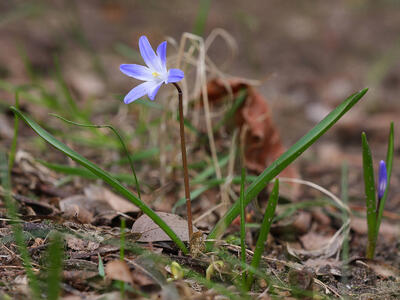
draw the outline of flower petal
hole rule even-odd
[[[154,88],[158,86],[159,83],[155,81],[147,81],[139,85],[134,88],[125,96],[124,101],[125,104],[128,104],[136,100],[153,91]]]
[[[183,79],[184,77],[184,72],[182,70],[178,69],[170,69],[168,73],[168,75],[167,82],[165,83],[170,83],[177,82]]]
[[[153,87],[151,91],[149,91],[148,95],[150,99],[150,100],[154,100],[155,97],[159,89],[163,83],[162,81],[161,83],[160,83],[157,85]]]
[[[166,50],[167,42],[165,41],[158,46],[157,50],[157,54],[161,61],[162,67],[165,73],[166,71]]]
[[[146,36],[141,36],[139,40],[139,47],[141,55],[143,58],[147,66],[154,71],[162,72],[161,60],[160,59],[155,53],[148,40]]]
[[[121,64],[120,67],[120,71],[126,75],[132,77],[136,79],[146,81],[151,80],[154,78],[150,69],[144,66],[133,64]]]
[[[385,162],[382,160],[381,159],[379,167],[378,186],[378,199],[381,199],[384,195],[386,189],[387,183],[387,171]]]

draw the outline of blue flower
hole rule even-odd
[[[150,99],[153,100],[162,84],[178,82],[184,78],[184,72],[178,69],[171,69],[167,70],[166,63],[166,50],[167,42],[165,41],[160,44],[157,49],[157,54],[155,53],[146,36],[141,36],[139,40],[139,47],[142,58],[147,66],[132,64],[122,64],[119,69],[126,75],[145,82],[132,89],[124,98],[124,102],[128,104],[142,97],[147,94]]]
[[[386,189],[387,183],[387,171],[385,162],[382,160],[381,159],[379,166],[378,185],[378,199],[382,199],[382,198],[384,195]]]

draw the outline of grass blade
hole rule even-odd
[[[9,158],[9,167],[10,173],[12,169],[14,164],[17,146],[17,142],[19,125],[19,119],[16,115],[14,118],[14,132],[12,141],[10,149]],[[15,105],[18,109],[19,107],[19,92],[17,89],[15,92]]]
[[[240,203],[240,230],[241,252],[241,260],[242,264],[246,264],[246,246],[245,242],[246,238],[245,225],[245,209],[244,198],[246,170],[244,166],[243,160],[244,160],[242,155],[242,161],[241,176],[240,195],[239,199]],[[243,286],[246,286],[246,274],[245,270],[242,270],[242,278]]]
[[[199,4],[199,7],[197,15],[194,26],[193,33],[197,35],[202,36],[204,33],[206,23],[209,11],[211,4],[211,0],[201,0]]]
[[[124,261],[125,255],[125,231],[126,223],[124,218],[121,218],[120,220],[121,224],[120,229],[120,260],[123,261]],[[125,291],[125,284],[124,280],[119,282],[120,286],[120,291],[121,299],[124,299]]]
[[[362,136],[362,144],[363,164],[364,184],[365,188],[366,202],[367,214],[368,236],[368,241],[366,253],[366,257],[372,259],[374,255],[375,250],[376,222],[376,191],[375,186],[374,173],[373,162],[371,153],[365,133],[363,131]]]
[[[267,184],[292,162],[297,158],[317,140],[343,116],[348,111],[365,95],[368,89],[365,89],[352,95],[343,102],[330,113],[304,136],[289,149],[276,160],[267,168],[257,178],[247,189],[245,195],[245,205],[248,205],[261,191]],[[240,206],[238,200],[225,215],[221,219],[212,230],[207,239],[215,239],[225,231],[225,230],[240,213]],[[208,243],[208,247],[210,247],[211,243]]]
[[[55,300],[59,299],[60,294],[61,290],[61,284],[62,276],[61,278],[63,263],[63,239],[61,233],[55,232],[52,237],[52,239],[48,250],[48,254],[49,268],[47,272],[47,299],[51,300]]]
[[[51,145],[81,165],[89,170],[112,187],[121,195],[130,201],[140,209],[154,221],[172,240],[185,254],[188,253],[187,248],[172,229],[149,207],[139,199],[118,181],[107,172],[103,170],[58,140],[35,122],[19,110],[14,107],[9,108],[24,121],[28,125],[42,138]]]
[[[24,236],[22,228],[19,219],[17,215],[17,208],[15,203],[12,198],[11,189],[10,175],[6,155],[3,151],[0,151],[0,181],[2,186],[4,190],[4,199],[7,210],[8,217],[12,220],[11,223],[14,238],[20,254],[32,294],[32,299],[41,299],[41,294],[40,289],[36,275],[34,274],[29,253],[24,241]]]
[[[265,247],[265,243],[267,239],[274,216],[276,207],[278,201],[279,195],[279,180],[275,178],[275,182],[271,193],[268,202],[258,239],[257,238],[256,246],[251,264],[254,269],[258,269],[260,263],[261,257]],[[250,270],[247,280],[247,288],[250,289],[253,282],[253,274]]]
[[[342,246],[341,257],[342,261],[344,262],[342,266],[343,275],[341,280],[343,284],[347,283],[348,279],[346,274],[349,268],[348,264],[349,254],[349,231],[347,231],[344,237]],[[344,204],[348,206],[348,165],[346,161],[342,164],[341,173],[341,198]],[[343,209],[342,212],[342,223],[346,225],[350,217],[348,212]]]

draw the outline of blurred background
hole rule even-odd
[[[360,132],[367,131],[375,157],[382,159],[386,152],[386,143],[390,119],[395,121],[395,130],[399,132],[400,101],[400,2],[395,0],[370,1],[352,0],[324,1],[240,1],[236,0],[166,1],[146,0],[138,1],[88,1],[67,0],[47,1],[0,1],[0,98],[3,110],[14,101],[13,89],[17,86],[33,83],[43,87],[33,93],[49,96],[46,106],[33,105],[32,101],[22,98],[24,108],[42,122],[48,122],[48,112],[53,112],[51,96],[67,89],[70,94],[62,97],[73,98],[79,108],[87,102],[94,113],[91,118],[92,122],[112,120],[112,115],[120,113],[121,99],[135,84],[118,70],[121,63],[143,63],[138,51],[137,39],[145,33],[154,47],[168,37],[168,54],[177,53],[176,45],[185,31],[206,37],[216,28],[223,28],[235,39],[237,47],[236,57],[227,63],[227,55],[233,49],[222,39],[216,39],[208,51],[208,55],[221,70],[232,76],[259,80],[258,90],[267,100],[284,144],[288,147],[334,107],[352,93],[365,87],[371,88],[365,98],[317,145],[304,156],[305,163],[318,159],[338,172],[343,159],[349,160],[360,172]],[[10,136],[12,117],[2,118],[2,138]],[[321,175],[308,170],[303,170],[309,177]],[[396,152],[400,150],[396,141]]]
[[[259,88],[270,101],[285,100],[285,105],[295,106],[298,113],[307,109],[305,104],[317,102],[319,107],[307,113],[323,112],[327,105],[340,101],[354,91],[364,87],[371,89],[363,107],[373,111],[385,110],[393,112],[393,106],[397,107],[400,84],[400,2],[395,0],[370,1],[342,0],[333,2],[321,1],[253,1],[250,5],[243,1],[208,0],[196,1],[158,1],[154,0],[138,1],[44,1],[1,1],[0,6],[0,78],[15,83],[26,83],[30,75],[26,69],[26,60],[30,62],[36,76],[49,77],[54,69],[54,57],[57,56],[66,80],[79,100],[92,96],[106,98],[113,93],[124,93],[129,80],[118,71],[119,63],[141,63],[141,57],[133,58],[129,49],[137,50],[138,36],[146,34],[154,46],[164,40],[167,35],[179,41],[183,32],[192,32],[205,37],[215,28],[222,28],[228,31],[238,43],[238,54],[224,70],[231,75],[258,79],[263,82]],[[227,45],[218,39],[208,53],[216,64],[226,59]]]

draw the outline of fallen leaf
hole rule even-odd
[[[377,260],[365,260],[366,264],[379,276],[383,278],[385,278],[392,277],[397,279],[395,280],[398,280],[400,275],[400,270],[397,268],[393,266]]]
[[[147,215],[143,215],[135,221],[132,227],[132,232],[142,234],[138,242],[148,242],[167,241],[171,241],[170,237],[156,224],[147,216]],[[156,212],[164,221],[177,235],[182,241],[189,241],[188,226],[186,220],[179,216],[174,214],[162,212]],[[200,231],[195,227],[193,227],[193,232]]]
[[[290,241],[296,240],[298,236],[307,233],[311,225],[312,218],[310,212],[300,211],[295,214],[289,217],[282,220],[275,224],[272,224],[271,229],[271,233],[278,236],[282,239]]]
[[[392,224],[384,220],[382,220],[382,222],[380,226],[379,235],[380,237],[384,237],[388,242],[393,242],[397,241],[400,234],[400,229],[397,224]],[[359,234],[366,235],[368,231],[366,219],[362,218],[352,217],[350,225],[352,230]]]
[[[317,276],[332,275],[337,276],[341,276],[342,274],[342,264],[339,260],[328,258],[324,258],[326,259],[309,259],[303,264],[307,267],[312,270]]]
[[[75,219],[81,223],[90,223],[94,220],[92,201],[88,198],[84,196],[80,195],[75,195],[63,199],[59,202],[60,208],[62,212],[63,212],[65,216],[70,218]]]
[[[332,237],[328,238],[322,237],[318,237],[316,233],[310,232],[309,238],[304,240],[306,241],[309,248],[314,248],[309,250],[307,249],[297,249],[293,247],[288,242],[287,246],[287,250],[289,254],[295,257],[303,259],[310,258],[328,258],[333,256],[337,254],[340,250],[348,228],[349,223],[343,225]],[[313,244],[313,239],[319,239],[319,244]]]
[[[107,279],[108,278],[114,280],[118,280],[123,281],[129,283],[133,286],[133,280],[131,272],[129,267],[124,261],[118,260],[114,260],[109,262],[108,262],[105,269]]]
[[[66,236],[66,240],[68,248],[72,249],[72,250],[89,252],[93,251],[97,249],[98,249],[100,244],[96,242],[85,240],[70,236]]]
[[[239,80],[232,80],[228,82],[234,96],[237,96],[242,89],[247,89],[247,95],[245,101],[237,111],[235,117],[236,125],[242,129],[245,124],[248,128],[245,140],[245,164],[248,169],[261,173],[273,161],[283,154],[285,150],[277,129],[272,121],[271,114],[266,99],[251,86],[248,84]],[[226,83],[218,79],[208,82],[207,88],[208,94],[210,102],[217,102],[223,99],[228,99],[229,92],[226,88]],[[282,176],[296,178],[300,177],[297,170],[292,164],[281,173]]]
[[[141,210],[132,203],[125,199],[119,196],[102,186],[91,185],[83,190],[87,197],[93,200],[106,203],[114,210],[118,212],[126,213],[131,212],[138,212]]]
[[[328,243],[331,238],[332,237],[324,235],[317,233],[319,232],[311,231],[306,234],[300,237],[302,244],[306,250],[315,250],[322,247]]]
[[[302,290],[312,290],[313,276],[312,272],[307,268],[302,268],[304,269],[300,270],[293,269],[288,272],[288,279],[290,286],[296,287]]]

